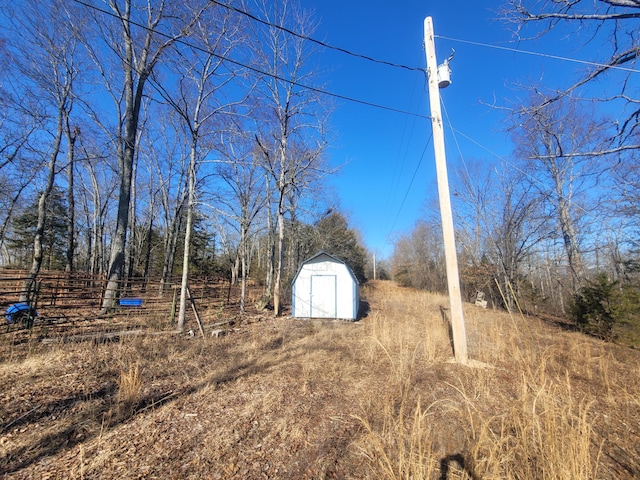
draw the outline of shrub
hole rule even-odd
[[[623,322],[629,313],[628,292],[616,281],[611,281],[605,273],[599,273],[594,280],[583,287],[573,296],[569,313],[580,329],[586,333],[608,340],[613,339],[613,331],[616,324]]]

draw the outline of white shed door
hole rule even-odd
[[[311,275],[311,318],[336,318],[337,307],[336,300],[336,275]]]

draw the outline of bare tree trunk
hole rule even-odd
[[[197,134],[193,139],[191,148],[188,178],[188,196],[187,219],[184,244],[183,267],[181,286],[181,291],[177,330],[182,332],[184,328],[186,314],[187,296],[189,273],[189,265],[193,218],[196,197],[195,186],[197,147]]]
[[[300,251],[300,242],[299,227],[296,215],[296,211],[293,199],[290,204],[290,217],[291,221],[290,234],[290,241],[288,265],[289,272],[295,272],[299,263]]]
[[[275,243],[273,233],[273,221],[271,208],[270,204],[271,194],[269,187],[269,178],[267,173],[266,178],[265,185],[266,183],[267,213],[267,269],[265,283],[265,295],[269,298],[271,297],[271,293],[273,286],[274,267],[275,259]]]
[[[241,227],[240,249],[241,265],[241,287],[240,310],[243,315],[245,311],[246,289],[246,284],[247,270],[246,266],[247,260],[246,235],[246,228],[243,224]]]
[[[112,238],[110,259],[107,275],[107,283],[103,298],[102,310],[107,310],[114,305],[123,275],[129,220],[129,212],[139,119],[146,82],[160,60],[162,54],[178,39],[186,34],[198,17],[197,13],[189,20],[190,24],[182,26],[174,36],[157,36],[156,29],[163,20],[178,18],[172,14],[167,15],[165,10],[171,7],[170,3],[162,3],[147,2],[145,9],[147,17],[147,28],[139,38],[134,35],[132,18],[133,0],[125,0],[122,7],[115,2],[109,2],[116,15],[121,30],[124,53],[120,59],[123,70],[123,88],[124,110],[121,120],[123,127],[122,138],[118,139],[119,153],[118,157],[119,191],[115,233]]]
[[[89,163],[88,168],[91,181],[93,206],[92,227],[93,245],[90,254],[90,274],[95,275],[103,274],[104,244],[102,219],[103,205],[99,183],[96,177],[93,165]]]
[[[138,122],[144,88],[148,73],[141,74],[138,80],[138,85],[134,85],[133,67],[134,63],[133,40],[128,31],[124,37],[126,48],[126,54],[124,92],[125,103],[123,149],[122,156],[118,159],[119,173],[119,191],[115,233],[111,245],[111,252],[107,277],[107,283],[104,294],[102,307],[103,311],[113,307],[121,285],[125,260],[125,253],[129,220],[129,215],[133,174],[133,167],[137,134]],[[127,1],[127,26],[131,5]]]
[[[83,269],[85,273],[89,272],[91,267],[91,254],[93,250],[94,242],[92,224],[92,216],[87,196],[84,195],[80,197],[81,203],[81,210],[85,224],[80,228],[86,238],[86,248]]]
[[[63,124],[65,114],[61,105],[58,114],[57,128],[53,148],[49,160],[47,182],[44,190],[41,194],[38,201],[37,212],[38,216],[34,239],[33,254],[32,264],[27,278],[24,283],[20,298],[20,302],[30,302],[35,289],[36,279],[42,265],[43,259],[43,246],[42,244],[46,220],[46,213],[47,203],[54,185],[57,159],[60,149],[63,133]]]
[[[183,200],[176,209],[174,215],[169,224],[168,229],[165,233],[165,249],[162,273],[159,289],[159,296],[163,296],[166,285],[168,283],[173,271],[177,248],[177,242],[182,224],[182,212]]]
[[[66,262],[65,271],[69,273],[74,272],[75,236],[75,195],[74,191],[75,169],[75,143],[79,134],[79,129],[76,127],[72,130],[69,124],[69,120],[67,116],[65,132],[68,146],[67,158],[68,162],[68,187],[67,196],[68,208],[67,231]]]
[[[111,243],[111,252],[107,277],[107,283],[104,294],[102,306],[103,310],[113,307],[121,285],[123,274],[125,259],[125,252],[129,219],[129,210],[131,195],[133,151],[133,143],[135,140],[135,131],[132,139],[126,132],[136,128],[132,125],[133,121],[129,121],[125,130],[125,148],[124,157],[119,161],[120,173],[120,180],[115,234]]]
[[[277,266],[273,294],[273,300],[274,314],[277,318],[281,313],[281,307],[280,302],[282,278],[284,267],[284,240],[285,236],[284,207],[284,193],[282,188],[280,188],[279,193],[277,217],[278,234],[276,256],[277,254]],[[281,182],[284,183],[284,168],[281,173]]]
[[[148,226],[146,238],[146,249],[145,254],[143,275],[144,281],[143,288],[143,292],[146,292],[149,275],[150,265],[152,246],[153,232],[154,214],[154,207],[155,203],[152,196],[150,210],[149,226]]]
[[[155,164],[160,176],[160,188],[161,204],[163,209],[164,227],[164,249],[163,262],[158,294],[160,298],[164,295],[167,284],[169,283],[174,270],[178,240],[182,227],[184,219],[183,211],[187,202],[188,162],[183,161],[180,167],[180,173],[179,178],[175,186],[176,190],[173,206],[171,198],[170,175],[165,176],[163,167],[159,163]],[[173,166],[171,164],[167,170],[171,170]]]
[[[135,259],[138,255],[137,246],[137,239],[138,235],[137,228],[137,217],[136,213],[137,203],[137,195],[136,182],[135,180],[137,176],[137,161],[135,161],[133,167],[131,191],[131,196],[129,208],[129,222],[130,238],[126,245],[125,252],[125,276],[124,280],[125,288],[129,292],[131,288],[131,284],[135,266]]]
[[[573,221],[570,214],[568,203],[563,196],[559,196],[558,201],[558,218],[562,232],[563,241],[572,280],[572,287],[574,291],[579,287],[582,277],[582,267],[581,256],[577,244],[577,239]]]
[[[233,262],[231,266],[231,280],[230,285],[234,286],[238,283],[240,268],[240,256],[238,251],[236,249],[235,253],[235,257]]]

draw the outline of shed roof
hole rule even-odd
[[[320,251],[302,262],[296,274],[293,278],[294,283],[302,269],[305,265],[322,256],[325,256],[337,263],[343,264],[346,268],[355,283],[359,285],[359,282],[353,271],[349,265],[343,260],[335,256],[324,251]]]

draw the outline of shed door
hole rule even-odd
[[[312,318],[336,318],[337,307],[336,300],[336,275],[311,275],[311,309],[310,313]]]

